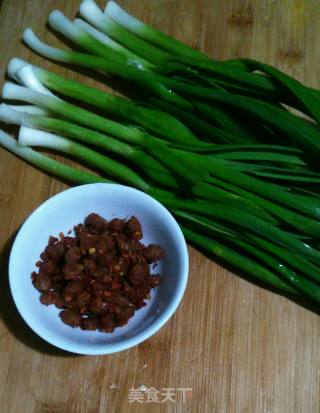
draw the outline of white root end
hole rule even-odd
[[[18,140],[21,145],[30,146],[39,146],[54,149],[60,149],[60,150],[68,148],[70,144],[68,140],[58,135],[36,129],[29,128],[24,126],[21,126],[19,132]]]
[[[115,2],[112,0],[108,2],[104,12],[106,15],[123,27],[137,34],[144,28],[145,24],[139,20],[132,16],[123,9]]]
[[[109,20],[109,19],[101,10],[96,3],[92,0],[85,0],[81,3],[80,8],[80,15],[92,25],[104,32],[106,32],[108,26]]]
[[[115,1],[111,0],[109,1],[108,1],[105,8],[104,13],[107,14],[112,18],[112,15],[115,14],[119,13],[119,11],[124,11]]]
[[[108,36],[91,25],[85,21],[77,18],[73,22],[73,23],[84,31],[89,34],[97,40],[115,50],[117,50],[122,47]]]
[[[23,124],[26,114],[27,113],[17,111],[13,109],[8,105],[7,105],[3,103],[1,104],[0,105],[0,120],[5,123],[19,125]]]
[[[31,28],[26,28],[23,33],[22,38],[27,45],[31,47],[34,45],[42,46],[41,45],[42,43],[38,37],[36,36]]]
[[[15,111],[34,115],[45,116],[47,117],[51,115],[52,116],[50,112],[46,110],[36,106],[32,105],[5,105],[9,108]]]
[[[2,93],[2,98],[14,100],[15,99],[19,100],[19,90],[24,88],[11,82],[5,82],[3,86]]]
[[[13,138],[8,134],[4,132],[4,131],[0,129],[0,145],[12,152],[18,155],[22,154],[20,153],[26,148],[21,147],[21,145]]]
[[[76,39],[80,37],[82,33],[82,30],[71,22],[64,14],[57,10],[53,10],[49,15],[49,16],[48,20],[51,27],[65,36],[71,40]]]
[[[41,83],[31,65],[29,65],[22,67],[16,74],[16,76],[19,82],[23,85],[31,89],[40,93],[42,93],[49,96],[54,96],[54,94]]]
[[[36,105],[42,107],[47,107],[48,103],[59,106],[61,99],[55,96],[49,96],[32,90],[26,87],[20,86],[15,84],[11,82],[5,82],[2,91],[2,97],[5,99],[18,100]]]
[[[15,139],[8,134],[1,130],[0,131],[0,145],[2,146],[11,152],[21,157],[22,158],[35,164],[37,164],[45,157],[30,148],[29,148],[22,145]]]
[[[16,75],[19,70],[25,66],[29,65],[29,63],[19,58],[15,57],[9,61],[7,68],[7,73],[9,77],[15,80],[17,80],[17,79]]]
[[[24,30],[22,38],[27,45],[33,50],[37,53],[50,59],[61,61],[63,62],[68,61],[68,53],[62,50],[49,46],[40,40],[34,33],[30,27]]]

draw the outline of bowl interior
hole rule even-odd
[[[180,229],[171,214],[158,202],[141,192],[125,186],[109,184],[93,184],[72,188],[51,198],[39,207],[28,219],[22,227],[16,239],[11,253],[9,269],[11,291],[19,312],[32,329],[47,341],[63,349],[83,354],[105,354],[131,347],[149,337],[163,325],[172,314],[181,300],[187,280],[188,262],[186,245]],[[152,272],[159,272],[162,277],[161,284],[152,291],[151,298],[146,307],[138,310],[125,326],[118,328],[111,334],[73,329],[63,323],[58,316],[59,310],[54,306],[43,306],[39,300],[39,293],[32,285],[31,274],[36,268],[35,264],[47,244],[50,235],[57,236],[61,231],[65,234],[92,212],[99,214],[110,221],[113,217],[128,218],[134,215],[140,220],[144,234],[142,242],[146,244],[153,243],[161,245],[165,252],[165,257]]]

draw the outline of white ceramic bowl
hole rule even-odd
[[[43,339],[59,348],[75,353],[91,355],[108,354],[127,349],[147,339],[159,330],[173,314],[183,297],[188,275],[188,256],[186,244],[180,228],[168,210],[153,198],[133,188],[114,184],[90,184],[75,187],[64,191],[48,199],[31,214],[19,231],[12,248],[9,265],[9,278],[12,295],[19,312],[28,325]],[[161,284],[153,291],[151,299],[145,307],[137,311],[125,326],[117,328],[113,333],[104,333],[96,331],[83,331],[78,328],[73,329],[62,322],[58,316],[59,310],[54,306],[43,306],[39,300],[39,293],[34,287],[31,281],[31,273],[36,269],[35,264],[39,259],[40,254],[46,246],[50,235],[57,236],[61,232],[66,233],[76,224],[83,222],[84,218],[92,211],[110,220],[114,217],[125,218],[134,215],[140,220],[144,236],[142,241],[146,244],[153,243],[161,245],[165,252],[165,259],[159,262],[157,270],[162,276]]]

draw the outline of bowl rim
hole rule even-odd
[[[106,355],[126,350],[146,340],[156,333],[172,316],[178,307],[183,297],[187,284],[189,268],[189,261],[187,245],[182,232],[177,222],[168,209],[153,197],[139,190],[129,186],[119,184],[107,183],[91,183],[68,188],[50,197],[36,208],[25,220],[21,226],[15,238],[11,248],[9,259],[9,284],[12,297],[19,314],[29,327],[34,332],[44,340],[54,346],[61,349],[72,353],[84,355]],[[37,323],[30,317],[23,313],[20,302],[15,292],[16,278],[14,275],[14,261],[18,253],[17,248],[20,239],[24,237],[26,228],[35,216],[42,212],[52,201],[64,197],[66,192],[74,192],[75,193],[84,191],[93,187],[114,188],[135,193],[146,198],[160,209],[175,231],[175,237],[178,237],[178,242],[181,246],[180,253],[182,254],[181,261],[180,279],[173,297],[168,306],[162,312],[153,323],[138,334],[117,343],[111,343],[101,344],[95,348],[89,344],[80,344],[81,349],[79,349],[77,344],[66,344],[63,340],[58,342],[45,334],[41,330],[37,328]]]

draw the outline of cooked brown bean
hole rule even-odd
[[[84,257],[82,260],[82,264],[84,268],[85,271],[92,274],[96,269],[97,265],[95,260],[91,256],[89,257],[84,256]]]
[[[164,253],[162,249],[159,245],[151,244],[149,244],[143,251],[143,255],[147,260],[148,263],[151,263],[160,260],[164,258]]]
[[[84,222],[85,227],[89,229],[91,233],[95,233],[99,234],[105,230],[108,229],[109,223],[103,218],[97,214],[93,213],[91,213],[91,214],[87,216]]]
[[[110,251],[106,251],[104,255],[100,255],[96,258],[96,262],[100,265],[105,265],[103,266],[109,267],[113,262],[116,258],[116,252],[113,250],[108,250]]]
[[[154,276],[150,277],[149,284],[151,288],[153,288],[159,285],[161,280],[161,279],[160,275],[152,275]]]
[[[128,279],[130,283],[134,286],[137,286],[143,284],[146,278],[149,274],[149,266],[145,264],[135,264],[131,269],[128,275]]]
[[[67,249],[68,249],[77,245],[77,241],[76,238],[68,236],[64,236],[62,239],[62,242],[66,248]]]
[[[99,314],[107,311],[108,307],[108,305],[106,301],[104,301],[101,297],[97,297],[90,300],[89,307],[88,307],[91,313],[95,314]]]
[[[80,276],[84,269],[83,265],[74,263],[75,264],[65,264],[62,269],[62,274],[66,281],[67,280],[77,280],[79,276]]]
[[[39,269],[39,273],[45,274],[51,276],[57,273],[57,267],[55,263],[51,260],[47,260],[47,261],[40,263]]]
[[[90,301],[91,297],[90,293],[87,291],[83,291],[76,296],[76,301],[79,308],[82,308],[88,305]]]
[[[113,250],[115,246],[115,243],[113,237],[108,233],[110,232],[104,232],[101,236],[101,238],[103,241],[107,250]]]
[[[91,287],[91,292],[94,297],[101,297],[103,295],[104,285],[102,283],[98,282],[94,282]]]
[[[83,291],[84,287],[82,283],[80,282],[75,281],[73,282],[68,282],[68,283],[65,288],[65,292],[69,293],[70,294],[77,294]]]
[[[36,276],[35,276],[33,280],[33,283],[36,288],[41,292],[49,291],[51,287],[51,281],[49,276],[45,274],[40,274]]]
[[[60,240],[58,238],[51,236],[49,238],[48,245],[51,245],[56,243]]]
[[[132,217],[126,222],[125,227],[125,232],[133,238],[139,240],[142,238],[142,231],[141,226],[139,222],[136,217]]]
[[[85,255],[91,248],[95,248],[97,237],[96,235],[91,233],[83,232],[80,237],[80,248],[81,250],[83,255]]]
[[[63,258],[66,251],[66,246],[65,248],[64,244],[60,241],[54,244],[49,244],[47,248],[46,247],[45,252],[48,256],[50,258],[54,261],[58,261]]]
[[[118,234],[122,233],[125,225],[125,221],[117,218],[111,220],[109,224],[109,229],[111,234]]]
[[[84,317],[81,320],[81,328],[84,330],[89,330],[93,331],[97,329],[98,325],[98,320],[96,316],[94,315],[90,315],[92,316]]]
[[[47,291],[49,292],[44,292],[40,297],[40,302],[45,305],[48,305],[55,304],[59,297],[58,293],[53,291]]]
[[[71,264],[76,263],[80,260],[81,256],[81,252],[79,247],[77,246],[75,246],[68,249],[65,255],[65,261],[67,264]]]
[[[80,316],[76,311],[72,310],[63,310],[60,314],[61,320],[66,324],[74,328],[80,326],[81,317]]]
[[[99,281],[103,284],[108,285],[112,283],[112,278],[114,278],[110,275],[103,275],[103,276],[99,278]]]
[[[106,332],[112,332],[115,328],[116,326],[113,315],[109,313],[104,313],[106,314],[102,314],[99,319],[99,325],[100,329]]]

